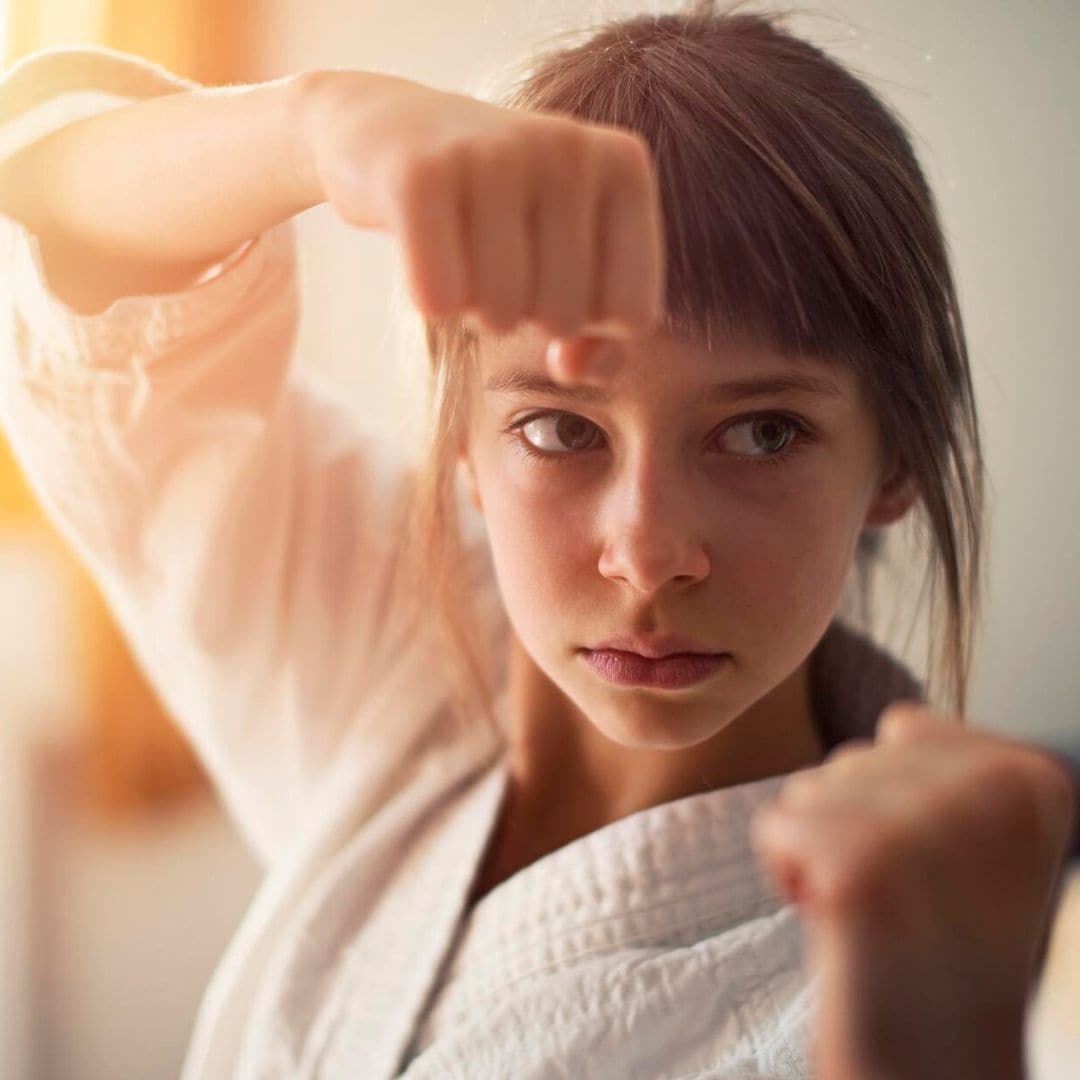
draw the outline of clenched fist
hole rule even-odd
[[[793,773],[751,822],[751,839],[761,862],[800,911],[807,932],[810,963],[821,979],[815,1047],[815,1076],[828,1080],[1022,1080],[1025,1005],[1077,815],[1075,785],[1064,765],[1036,748],[966,728],[926,707],[899,703],[883,711],[874,740],[853,740],[835,751],[818,767]]]
[[[463,95],[439,91],[408,80],[352,71],[327,71],[311,95],[305,125],[305,164],[338,214],[353,225],[390,232],[401,244],[412,299],[423,314],[433,317],[460,313],[481,328],[502,334],[527,321],[560,338],[593,335],[627,336],[652,330],[663,316],[664,253],[658,184],[648,145],[637,134],[552,113],[507,109]]]

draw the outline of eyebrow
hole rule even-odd
[[[705,403],[743,400],[749,398],[795,392],[842,398],[845,394],[834,382],[826,378],[807,374],[792,373],[783,375],[750,377],[718,383],[706,389],[699,399]],[[540,374],[524,370],[512,370],[493,375],[483,384],[486,391],[497,393],[527,393],[542,394],[567,400],[596,403],[610,400],[611,395],[605,388],[589,385],[561,385]]]

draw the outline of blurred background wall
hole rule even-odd
[[[100,1080],[176,1076],[205,983],[258,881],[258,867],[216,805],[201,769],[137,668],[95,587],[41,516],[0,435],[0,682],[4,687],[5,718],[0,727],[0,1079],[5,1080]],[[0,51],[8,62],[50,44],[102,43],[151,57],[177,72],[210,84],[257,78],[257,7],[230,0],[0,0]]]
[[[0,966],[0,1078],[118,1080],[175,1075],[205,981],[258,880],[256,867],[218,810],[194,760],[145,685],[91,586],[44,524],[0,444],[0,671],[13,707],[0,730]],[[1077,211],[1080,11],[1074,0],[848,0],[805,7],[791,25],[866,77],[906,117],[941,208],[966,318],[992,483],[989,600],[970,713],[973,721],[1006,731],[1076,731],[1080,709],[1080,491],[1073,462],[1073,410],[1080,397],[1080,370],[1071,357],[1080,329],[1077,311]],[[482,0],[402,0],[392,5],[343,0],[0,0],[0,49],[9,61],[43,45],[99,41],[146,55],[205,83],[252,81],[311,67],[354,67],[392,72],[445,88],[484,95],[498,71],[548,34],[604,16],[673,9],[666,3]],[[320,206],[299,216],[305,313],[298,345],[301,360],[333,376],[365,425],[406,445],[417,343],[400,295],[400,270],[389,238],[350,230]],[[1033,1080],[1064,1080],[1080,1072],[1080,886],[1073,876],[1032,1030]]]

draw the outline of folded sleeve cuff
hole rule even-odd
[[[44,365],[54,380],[66,366],[73,375],[70,357],[77,354],[86,367],[107,367],[140,355],[148,363],[180,340],[196,337],[219,326],[265,274],[267,261],[277,261],[289,274],[294,271],[295,237],[291,219],[240,245],[189,286],[175,292],[121,296],[102,312],[81,314],[53,293],[46,275],[38,237],[17,220],[0,213],[0,274],[18,336],[20,326],[34,328],[34,347],[26,358],[32,367]],[[0,75],[0,159],[73,122],[145,98],[199,88],[200,84],[139,56],[100,46],[45,48],[22,59]]]

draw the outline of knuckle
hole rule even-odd
[[[867,752],[874,748],[869,740],[862,738],[853,738],[845,741],[832,749],[824,758],[824,763],[831,764],[861,760]]]
[[[646,139],[638,133],[624,129],[612,129],[609,137],[612,156],[618,165],[635,175],[644,175],[650,166],[652,159],[652,152]]]
[[[1028,769],[1003,756],[990,755],[979,766],[978,782],[981,789],[992,792],[996,803],[1015,820],[1019,818],[1028,823],[1037,821],[1039,810],[1039,794],[1034,776]]]
[[[587,160],[591,152],[593,137],[589,129],[581,122],[567,117],[556,116],[547,118],[547,121],[535,135],[534,144],[544,159],[562,164],[569,163],[579,165]]]
[[[469,147],[469,160],[474,177],[486,178],[493,174],[499,176],[500,180],[511,179],[523,172],[523,153],[522,140],[513,132],[501,131],[497,133],[475,137]]]
[[[925,711],[921,704],[905,701],[895,701],[886,706],[879,715],[878,724],[878,734],[890,737],[903,736],[911,730]]]
[[[818,778],[811,773],[800,772],[788,776],[780,786],[777,792],[778,799],[785,804],[796,804],[804,801],[819,790],[820,784]]]

